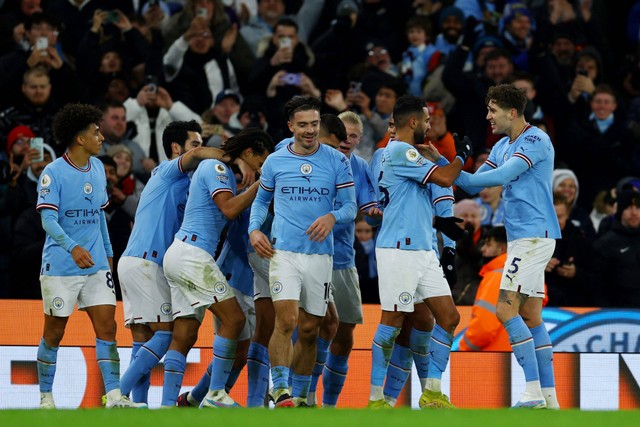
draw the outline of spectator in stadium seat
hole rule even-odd
[[[545,279],[548,286],[547,293],[551,306],[598,306],[598,301],[594,296],[598,294],[594,287],[593,274],[593,255],[592,244],[581,229],[576,226],[570,218],[570,213],[572,208],[571,203],[563,194],[554,193],[554,206],[562,234],[562,239],[557,240],[555,250],[545,270]]]
[[[626,308],[635,308],[640,307],[640,262],[640,193],[633,190],[626,190],[617,196],[617,209],[614,222],[611,229],[594,242],[595,262],[598,283],[605,284],[601,289],[600,300],[603,306]]]

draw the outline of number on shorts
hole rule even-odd
[[[508,273],[515,274],[519,269],[519,265],[518,267],[517,263],[522,260],[520,259],[522,258],[514,257],[511,264],[512,267],[508,270]]]
[[[113,289],[114,287],[114,283],[111,272],[107,272],[106,275],[106,284],[108,288]]]
[[[324,297],[325,301],[327,301],[329,300],[330,284],[331,283],[324,283],[324,289],[325,287],[324,293]]]

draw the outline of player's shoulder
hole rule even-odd
[[[280,150],[283,148],[284,148],[294,141],[294,138],[292,137],[282,139],[279,143],[276,144],[274,152],[282,151]]]
[[[551,144],[549,136],[542,130],[535,126],[531,126],[530,128],[525,131],[521,140],[521,144],[538,145],[547,145]]]
[[[392,141],[387,147],[388,152],[390,160],[394,163],[404,163],[408,162],[415,163],[421,160],[423,157],[415,147],[405,142],[399,141]]]
[[[96,157],[90,157],[89,161],[92,169],[94,168],[99,171],[103,171],[105,170],[104,165],[101,160]]]
[[[365,168],[369,165],[368,164],[363,158],[359,156],[354,153],[351,153],[351,158],[350,158],[352,165],[357,165],[358,167]]]

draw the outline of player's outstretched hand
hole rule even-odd
[[[441,265],[444,271],[445,277],[450,287],[452,287],[456,284],[457,280],[457,274],[455,262],[456,249],[449,247],[444,247],[442,253],[440,260]]]
[[[450,238],[455,241],[459,240],[465,237],[469,232],[456,224],[464,222],[461,218],[453,217],[445,217],[435,216],[433,225],[435,229],[440,231]]]
[[[308,235],[310,240],[318,242],[322,242],[328,236],[336,222],[334,215],[329,213],[316,219],[310,226],[306,232],[306,235]]]
[[[250,242],[255,251],[260,257],[265,258],[271,258],[275,253],[271,243],[268,238],[265,234],[258,230],[254,230],[249,234]]]
[[[456,155],[462,158],[463,164],[466,162],[467,158],[473,154],[472,143],[469,137],[465,136],[460,141],[458,134],[454,133],[453,135],[455,144],[456,151]]]
[[[78,245],[72,249],[71,254],[74,261],[78,266],[79,268],[84,269],[90,268],[94,266],[94,263],[91,256],[89,252],[80,246]]]

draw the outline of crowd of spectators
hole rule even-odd
[[[51,135],[52,117],[67,102],[91,102],[103,110],[101,129],[105,137],[101,159],[107,172],[111,205],[107,213],[116,259],[126,244],[140,193],[155,166],[166,158],[161,145],[162,130],[173,120],[196,120],[202,124],[206,144],[216,147],[245,127],[261,127],[277,141],[290,136],[282,107],[292,96],[303,94],[323,99],[325,113],[357,112],[365,128],[355,152],[369,161],[374,151],[388,142],[387,124],[396,99],[405,92],[424,97],[433,120],[427,137],[447,157],[454,156],[452,132],[471,137],[476,155],[464,166],[468,171],[478,168],[496,140],[486,121],[485,95],[490,86],[507,81],[525,90],[528,100],[526,120],[548,132],[554,145],[556,166],[553,183],[556,211],[564,234],[546,271],[550,306],[640,306],[640,9],[640,1],[634,0],[167,0],[0,0],[0,298],[39,298],[39,258],[45,235],[35,209],[37,180],[44,166],[66,151]],[[483,262],[481,250],[485,230],[501,224],[503,212],[499,187],[472,196],[456,190],[456,211],[472,233],[458,244],[458,283],[453,287],[458,304],[473,304]],[[356,245],[365,302],[375,302],[375,261],[372,250],[375,231],[360,220]],[[38,153],[29,145],[32,137],[44,138],[45,154],[42,162],[32,161]]]

